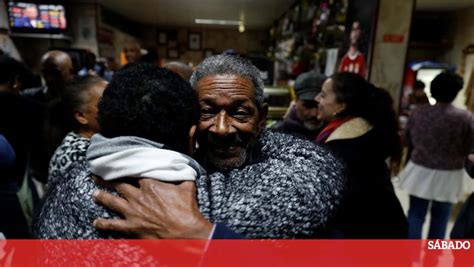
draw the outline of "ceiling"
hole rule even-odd
[[[265,29],[272,24],[274,20],[280,17],[284,12],[288,10],[295,0],[119,0],[74,0],[78,2],[96,2],[127,18],[144,24],[170,26],[197,26],[193,20],[198,19],[235,20],[243,20],[244,24],[247,29]],[[470,7],[474,7],[474,0],[416,0],[416,10],[427,11],[450,11]]]
[[[282,15],[294,2],[294,0],[119,0],[96,0],[102,5],[132,20],[146,24],[159,25],[188,26],[196,26],[194,19],[240,20],[243,20],[246,28],[255,29],[264,29],[271,25],[273,21]]]
[[[474,0],[416,0],[416,9],[418,10],[435,11],[450,11],[463,8],[474,7]]]

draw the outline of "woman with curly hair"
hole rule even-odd
[[[397,124],[392,100],[389,93],[372,85],[356,74],[348,73],[337,73],[327,79],[323,85],[321,93],[315,98],[319,103],[319,112],[318,119],[328,123],[317,138],[318,142],[324,144],[345,162],[347,174],[346,188],[341,206],[333,221],[327,227],[329,237],[354,238],[405,238],[407,234],[407,222],[401,206],[395,194],[390,178],[390,173],[386,161],[390,157],[394,159],[399,159],[400,147]]]

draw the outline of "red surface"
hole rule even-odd
[[[403,43],[404,39],[404,36],[401,34],[385,34],[383,37],[383,41],[387,43]]]
[[[438,263],[439,256],[446,251],[429,249],[427,241],[365,240],[361,241],[349,240],[214,240],[210,242],[181,240],[143,241],[134,240],[60,241],[0,240],[0,266],[332,266],[410,266],[424,253],[425,264],[420,266],[446,266],[444,262]],[[449,250],[454,260],[455,266],[474,266],[474,240],[470,240],[470,249],[454,250]]]

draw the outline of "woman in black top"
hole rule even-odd
[[[354,238],[407,238],[407,224],[405,216],[390,179],[390,172],[386,162],[388,158],[395,159],[399,158],[400,146],[397,123],[391,97],[387,92],[372,85],[359,76],[351,73],[337,73],[324,82],[321,93],[315,98],[319,103],[319,114],[318,119],[329,123],[319,135],[317,141],[325,144],[338,156],[345,162],[347,169],[346,189],[343,202],[337,215],[327,228],[328,233],[331,237]]]

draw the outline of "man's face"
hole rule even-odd
[[[51,63],[43,66],[43,75],[45,79],[47,85],[54,90],[58,89],[60,90],[65,87],[66,84],[74,79],[74,70],[72,62],[69,58],[65,59],[59,60],[57,62]]]
[[[266,105],[259,109],[256,104],[255,97],[255,89],[251,81],[245,78],[234,75],[216,75],[203,78],[197,83],[197,90],[201,111],[201,116],[198,128],[198,141],[200,148],[204,151],[207,161],[213,166],[219,170],[227,170],[239,167],[246,162],[259,135],[265,127],[265,122],[267,110]]]
[[[360,37],[361,30],[360,29],[360,25],[357,21],[353,23],[352,28],[350,35],[351,45],[357,45]]]
[[[319,112],[318,111],[318,103],[314,100],[302,100],[298,99],[295,104],[296,113],[299,119],[303,121],[304,125],[307,129],[313,130],[319,127],[320,123],[320,122],[317,117],[318,117]]]
[[[127,43],[124,47],[124,51],[127,62],[128,63],[135,63],[139,61],[141,56],[140,51],[140,47],[135,43]]]
[[[26,7],[24,11],[24,16],[25,16],[32,20],[37,18],[38,16],[38,12],[36,8],[37,7],[30,6],[32,7]]]

